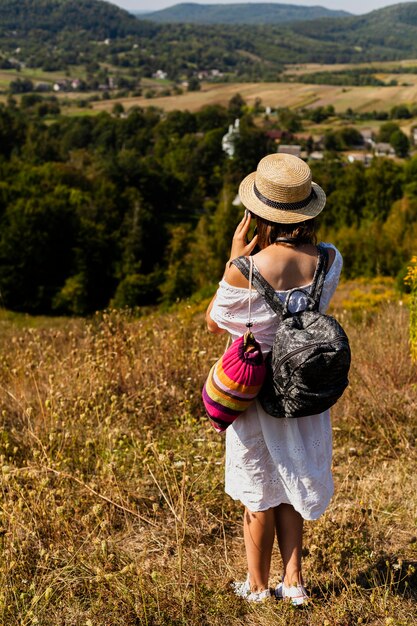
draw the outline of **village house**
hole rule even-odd
[[[210,80],[210,78],[217,78],[223,76],[223,74],[217,69],[211,69],[209,70],[199,70],[197,74],[197,76],[199,80]]]
[[[280,145],[278,148],[277,152],[280,154],[288,154],[301,158],[302,147],[299,145]]]
[[[34,90],[37,92],[48,92],[52,90],[52,86],[51,83],[43,82],[39,82],[35,85]]]
[[[365,166],[369,166],[370,165],[373,158],[373,155],[368,153],[360,152],[350,152],[350,153],[346,155],[349,163],[360,162],[364,164]]]
[[[83,86],[83,82],[79,78],[75,79],[68,80],[68,79],[58,81],[54,83],[52,87],[53,91],[58,92],[66,91],[65,92],[82,90]],[[51,85],[47,83],[48,89],[43,90],[51,90]]]
[[[166,80],[168,76],[167,72],[163,71],[164,70],[159,69],[152,75],[154,79]]]
[[[266,137],[267,137],[272,140],[277,144],[279,144],[285,134],[284,131],[276,129],[272,129],[265,132]]]
[[[70,86],[70,85],[69,81],[65,80],[61,80],[63,81],[58,81],[54,83],[53,88],[53,89],[55,92],[64,91],[68,91]]]
[[[395,151],[393,147],[388,143],[384,142],[380,142],[375,144],[374,150],[375,156],[388,157],[394,157],[395,155]]]
[[[369,148],[373,149],[375,146],[375,142],[373,138],[373,131],[370,129],[364,129],[360,131],[360,133],[363,139],[364,148]]]
[[[324,154],[322,151],[316,150],[314,151],[312,151],[309,156],[309,159],[313,161],[320,161],[324,159]]]

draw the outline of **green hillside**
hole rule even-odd
[[[284,64],[312,62],[319,63],[347,63],[412,58],[417,55],[417,3],[400,4],[376,11],[363,16],[331,17],[294,21],[295,17],[318,16],[321,8],[302,9],[298,7],[266,4],[256,5],[257,19],[267,20],[269,24],[223,24],[159,23],[137,17],[109,3],[98,0],[24,0],[18,3],[13,0],[0,0],[0,64],[5,69],[16,63],[24,63],[26,67],[42,68],[48,71],[64,70],[70,66],[109,64],[129,69],[138,77],[151,77],[158,70],[165,71],[169,79],[176,81],[184,80],[204,70],[215,69],[228,80],[251,81],[274,81],[278,79]],[[254,5],[236,5],[241,14],[255,21]],[[210,10],[214,16],[216,11],[232,11],[232,7],[213,5]],[[273,14],[289,20],[291,15],[293,21],[274,25]],[[177,5],[197,8],[199,12],[207,7],[196,5]]]
[[[417,4],[413,2],[395,5],[371,12],[365,15],[335,19],[322,20],[313,24],[307,21],[293,24],[292,28],[294,35],[304,37],[332,45],[342,45],[349,46],[352,52],[356,52],[365,60],[377,60],[397,58],[406,58],[417,53]]]
[[[320,6],[308,7],[285,4],[260,3],[256,4],[252,3],[224,5],[217,4],[209,5],[190,3],[181,3],[165,9],[148,14],[145,18],[156,22],[214,24],[265,24],[282,23],[301,20],[311,20],[324,17],[338,17],[350,15],[344,11],[333,11]]]
[[[109,3],[98,0],[25,0],[0,0],[0,33],[2,37],[9,35],[18,38],[23,35],[31,34],[36,30],[39,36],[49,38],[55,34],[67,31],[87,32],[91,36],[95,38],[115,38],[137,33],[139,30],[136,18],[127,12]]]

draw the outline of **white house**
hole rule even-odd
[[[314,161],[320,161],[324,159],[324,153],[321,151],[312,151],[309,156],[309,160],[310,159]]]
[[[373,155],[367,153],[361,152],[354,152],[347,154],[347,159],[349,163],[360,162],[364,164],[365,166],[369,166],[373,158]]]
[[[158,79],[164,80],[167,79],[168,73],[160,69],[153,74],[153,78]]]

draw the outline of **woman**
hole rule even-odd
[[[226,430],[226,492],[244,505],[244,538],[249,575],[244,583],[234,583],[234,592],[249,601],[260,602],[270,596],[269,581],[271,557],[275,532],[283,563],[283,579],[274,592],[278,598],[287,598],[296,606],[307,602],[308,596],[303,584],[301,564],[303,520],[315,520],[325,511],[333,492],[333,483],[331,471],[332,437],[329,411],[296,419],[278,419],[266,413],[257,400]],[[312,181],[310,169],[306,163],[294,156],[274,153],[261,160],[256,171],[245,178],[240,185],[239,194],[246,211],[234,234],[230,260],[260,250],[253,255],[254,266],[273,287],[283,302],[289,289],[301,286],[308,291],[316,268],[318,252],[315,244],[314,219],[325,206],[326,198],[324,191]],[[249,294],[248,281],[229,260],[218,290],[207,310],[206,318],[209,331],[215,333],[229,332],[233,340],[245,333]],[[258,292],[252,289],[251,302],[254,334],[265,355],[272,346],[279,319]],[[320,311],[326,311],[338,282],[342,266],[342,256],[332,244],[324,244],[328,252],[328,267],[320,302]],[[290,312],[303,310],[307,305],[306,295],[296,291],[291,297]],[[256,217],[257,235],[247,244],[252,215]]]

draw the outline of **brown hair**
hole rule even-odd
[[[288,223],[284,224],[270,221],[255,215],[256,219],[258,239],[256,244],[262,249],[270,245],[275,242],[278,237],[283,237],[295,239],[297,244],[308,243],[317,244],[317,239],[315,229],[315,218],[296,223]]]

